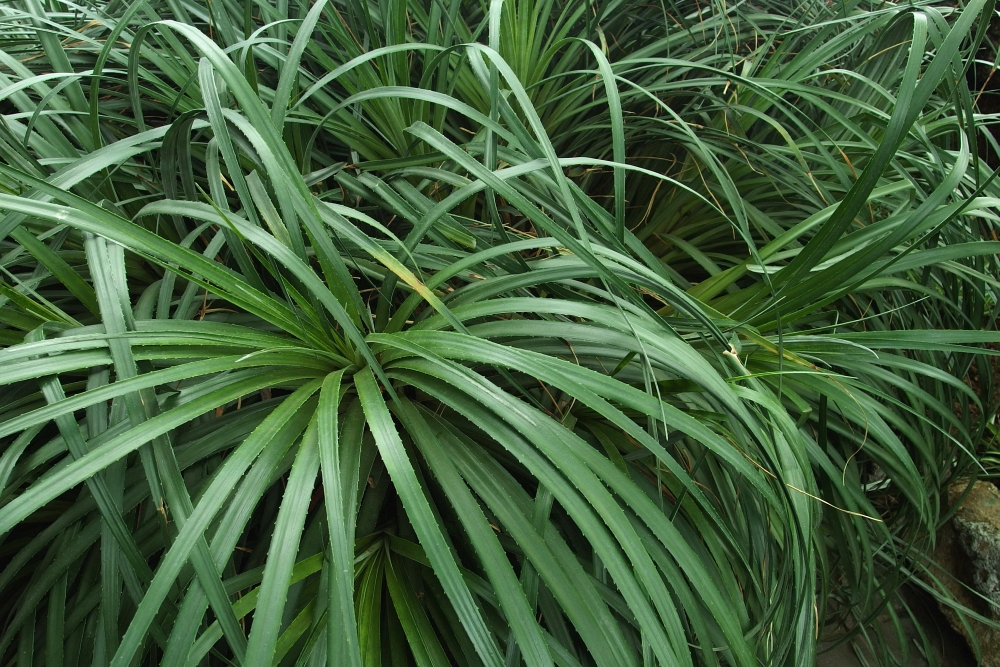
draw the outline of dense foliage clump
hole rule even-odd
[[[757,2],[492,0],[132,1],[11,0],[0,9],[0,665],[470,666],[811,665],[821,640],[855,636],[878,647],[900,585],[910,579],[933,591],[938,573],[923,555],[941,518],[940,489],[969,472],[997,403],[990,372],[979,373],[975,391],[964,382],[971,368],[988,369],[998,306],[998,186],[984,157],[1000,154],[970,78],[981,55],[993,3]]]

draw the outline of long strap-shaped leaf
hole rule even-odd
[[[147,627],[184,565],[190,559],[200,543],[204,543],[204,533],[231,493],[233,488],[262,450],[287,421],[291,419],[319,387],[321,381],[315,380],[301,387],[264,421],[243,444],[227,457],[221,474],[216,475],[211,484],[187,519],[174,542],[162,558],[155,577],[137,611],[111,663],[111,667],[124,667],[131,662],[141,643]],[[228,613],[235,618],[231,605],[227,599]]]
[[[173,270],[171,263],[204,277],[217,292],[223,292],[226,298],[241,307],[279,325],[286,331],[298,333],[300,327],[293,312],[283,304],[242,282],[238,274],[213,261],[207,259],[200,254],[180,247],[76,195],[52,186],[44,181],[0,164],[0,172],[39,189],[72,207],[32,201],[8,195],[0,195],[0,209],[31,215],[106,237]]]
[[[583,231],[584,240],[580,240],[564,229],[521,193],[484,166],[442,135],[422,122],[418,122],[409,128],[410,132],[445,154],[512,203],[534,223],[561,243],[594,269],[601,278],[644,310],[651,310],[620,277],[616,275],[595,256],[587,232]],[[716,325],[704,314],[703,309],[696,308],[689,314],[703,323],[707,330],[719,341],[728,344]],[[567,201],[561,202],[569,206],[572,202],[572,196],[567,193]],[[559,166],[559,161],[555,158],[555,164]],[[570,209],[576,211],[575,204]]]
[[[110,252],[103,238],[87,235],[86,242],[87,257],[106,330],[109,334],[120,336],[135,327],[128,298],[122,246],[115,246],[116,252]],[[163,510],[163,498],[160,494],[160,482],[167,502],[178,526],[182,527],[193,508],[190,497],[172,447],[162,434],[139,450],[144,469],[149,480],[152,500]],[[207,542],[202,538],[196,546],[192,561],[199,578],[206,591],[238,661],[241,661],[245,648],[245,637],[232,611],[221,582],[221,576],[210,557]],[[151,389],[143,389],[123,395],[132,427],[137,426],[156,413],[157,399]],[[127,337],[115,337],[108,340],[117,378],[129,379],[138,375],[138,368]]]
[[[123,457],[135,451],[144,444],[224,404],[266,387],[271,387],[282,382],[292,382],[308,377],[301,370],[276,371],[267,376],[246,379],[210,392],[188,403],[160,414],[125,432],[119,434],[93,449],[76,461],[55,470],[44,478],[43,483],[37,483],[11,501],[0,509],[0,535],[4,534],[40,508]]]
[[[327,641],[328,663],[348,667],[361,667],[361,657],[357,641],[358,632],[354,601],[354,569],[353,524],[346,508],[346,492],[354,493],[355,478],[344,476],[341,464],[341,450],[338,429],[338,411],[343,371],[329,375],[324,381],[318,409],[318,442],[330,543],[331,560],[328,608]]]
[[[528,602],[506,555],[483,512],[448,457],[437,445],[437,439],[421,415],[409,401],[401,397],[398,413],[451,501],[477,552],[492,583],[521,652],[529,667],[540,667],[553,664],[541,630],[534,618],[534,610],[528,606]]]
[[[564,479],[554,478],[544,483],[586,532],[594,536],[594,547],[615,577],[619,587],[637,616],[642,616],[645,628],[650,632],[658,657],[665,662],[672,662],[687,652],[677,643],[680,638],[676,633],[669,639],[664,632],[664,621],[671,630],[670,619],[675,614],[669,597],[663,593],[663,581],[649,560],[649,556],[609,490],[589,467],[581,454],[592,448],[567,429],[539,411],[513,398],[485,379],[460,366],[441,359],[425,350],[426,363],[415,361],[402,364],[446,381],[496,412],[498,416],[527,438],[534,447],[511,451],[540,476],[545,468],[558,464],[562,473],[572,480],[572,486]],[[618,484],[616,488],[658,535],[709,603],[720,626],[740,658],[749,663],[749,651],[731,604],[695,552],[648,497],[636,493],[625,484]],[[621,473],[604,459],[608,480]],[[625,554],[610,545],[619,544]],[[585,502],[579,492],[587,493]]]
[[[224,52],[205,35],[192,26],[172,21],[163,21],[162,25],[180,33],[202,52],[212,67],[224,80],[239,103],[246,117],[232,114],[226,115],[230,120],[253,129],[260,139],[266,150],[260,157],[269,157],[271,182],[281,204],[286,226],[295,226],[291,232],[293,243],[300,258],[306,259],[296,217],[301,217],[317,257],[331,288],[345,306],[352,307],[357,303],[356,286],[350,282],[342,259],[325,233],[310,192],[264,104],[239,70]],[[354,338],[355,324],[344,325],[350,337]],[[373,359],[367,359],[377,374],[381,373]],[[145,29],[137,32],[137,42]]]
[[[326,6],[326,0],[319,0],[312,7],[299,28],[282,68],[272,107],[272,119],[277,132],[281,133],[284,127],[288,103],[292,93],[292,89],[299,76],[299,65],[303,54],[322,13]]]
[[[217,521],[218,527],[212,539],[211,550],[216,563],[221,569],[232,557],[235,549],[262,497],[274,484],[282,461],[299,436],[313,419],[317,400],[314,396],[300,406],[292,417],[267,426],[271,430],[268,442],[227,502],[228,507]],[[198,633],[203,627],[204,612],[207,608],[207,598],[203,590],[194,581],[186,596],[178,618],[171,631],[168,644],[161,663],[162,667],[197,666],[223,635],[217,620],[198,637]],[[283,408],[288,400],[297,400],[294,395],[281,403]],[[234,611],[245,598],[234,603]],[[266,426],[262,421],[260,428]]]
[[[255,616],[261,622],[253,624],[248,643],[245,667],[271,667],[281,626],[276,620],[283,617],[288,589],[299,548],[303,528],[320,465],[317,430],[318,422],[314,419],[303,437],[294,461],[276,520],[260,588]]]
[[[502,667],[504,662],[494,638],[486,626],[482,615],[461,575],[441,529],[432,512],[373,375],[370,370],[364,369],[354,376],[358,394],[380,453],[410,520],[444,589],[479,656],[488,667]]]
[[[619,625],[586,574],[577,557],[547,520],[533,527],[531,503],[520,485],[511,478],[507,470],[466,442],[450,443],[459,435],[450,433],[440,439],[440,446],[446,448],[468,483],[497,517],[536,568],[550,593],[558,598],[561,608],[559,614],[565,614],[572,622],[597,664],[632,666],[637,664]],[[457,390],[422,373],[411,373],[393,368],[392,373],[446,403],[478,424],[495,440],[513,450],[527,446],[523,437],[461,390]],[[532,472],[544,484],[555,484],[558,476],[550,477],[553,471],[531,467]],[[492,468],[479,475],[464,463],[467,457]],[[605,534],[587,533],[603,540]],[[448,429],[449,425],[438,420],[440,427]],[[518,503],[519,497],[524,497],[526,503]]]
[[[145,586],[153,578],[153,574],[138,548],[131,533],[125,524],[120,511],[104,478],[99,476],[94,476],[85,481],[98,506],[102,519],[102,530],[106,530],[115,542],[108,545],[109,549],[120,549],[126,561],[118,561],[127,590],[136,603],[142,599]],[[87,453],[88,447],[76,421],[70,415],[64,414],[55,418],[56,424],[73,458],[78,460]],[[49,377],[40,380],[43,393],[50,404],[66,401],[61,383],[56,377]],[[153,625],[153,633],[159,643],[165,643],[166,636],[157,625]]]
[[[193,362],[143,374],[136,377],[95,388],[69,398],[57,398],[47,406],[6,421],[0,424],[0,437],[5,437],[28,428],[37,427],[59,417],[115,398],[125,393],[162,385],[199,376],[222,372],[231,368],[238,357],[232,356],[225,356],[212,360]]]
[[[897,97],[895,107],[884,137],[865,169],[829,220],[803,250],[774,280],[784,290],[820,262],[832,246],[848,228],[874,188],[915,120],[923,109],[949,67],[987,0],[972,0],[966,7],[919,80],[920,66],[925,56],[925,45],[927,34],[927,17],[921,13],[913,13],[913,29],[909,56]]]

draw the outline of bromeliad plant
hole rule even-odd
[[[20,0],[2,8],[0,290],[0,532],[3,665],[508,665],[808,665],[821,638],[867,633],[912,571],[927,568],[918,550],[939,521],[938,489],[968,469],[994,395],[987,381],[978,396],[960,381],[989,340],[997,306],[996,186],[976,153],[978,140],[990,141],[963,77],[993,7],[977,0],[960,12],[948,7],[807,3],[791,13],[786,6],[507,1],[254,3],[142,2],[81,5]]]

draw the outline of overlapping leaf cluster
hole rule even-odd
[[[978,151],[997,148],[965,78],[994,6],[846,2],[760,3],[401,0],[48,2],[15,0],[0,7],[0,536],[0,653],[3,665],[490,665],[809,665],[822,637],[878,631],[871,622],[924,560],[919,554],[940,519],[938,490],[969,469],[985,423],[997,408],[987,372],[975,392],[962,382],[972,364],[989,367],[981,343],[996,342],[999,189]]]

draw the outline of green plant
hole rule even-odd
[[[915,550],[937,525],[937,489],[967,468],[983,427],[979,399],[960,380],[996,334],[995,184],[975,153],[980,127],[962,74],[993,5],[979,0],[965,9],[809,2],[798,7],[681,3],[434,2],[110,3],[87,6],[26,0],[5,5],[0,43],[1,238],[0,536],[4,664],[335,665],[810,665],[820,635],[864,632],[920,560]]]

